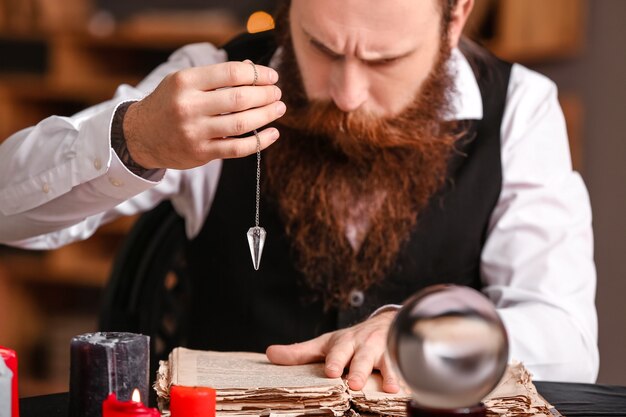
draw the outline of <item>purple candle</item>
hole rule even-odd
[[[115,393],[117,398],[122,401],[129,401],[135,388],[139,390],[142,398],[147,399],[149,392],[149,337],[144,335],[129,333],[113,332],[100,332],[80,335],[73,338],[71,342],[70,393],[69,417],[102,417],[102,403],[110,393]]]

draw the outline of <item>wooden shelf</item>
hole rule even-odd
[[[578,55],[584,47],[585,26],[587,10],[587,0],[476,0],[475,9],[470,17],[466,30],[470,36],[477,39],[500,57],[508,61],[529,64],[566,59]]]
[[[476,0],[474,9],[466,26],[466,35],[482,44],[502,59],[530,66],[537,64],[569,59],[579,55],[585,47],[587,0]],[[584,111],[581,99],[575,93],[564,91],[559,97],[567,125],[573,168],[582,171],[583,154],[583,139],[582,135]]]
[[[117,86],[124,84],[135,85],[158,65],[164,62],[173,51],[186,44],[197,42],[210,42],[220,46],[243,29],[225,14],[205,13],[196,13],[192,16],[174,13],[169,15],[153,14],[136,17],[117,26],[114,32],[99,36],[84,29],[72,27],[67,30],[36,30],[28,32],[0,30],[0,39],[6,43],[28,43],[40,46],[45,69],[26,73],[0,72],[0,142],[16,131],[34,124],[52,114],[68,116],[84,108],[108,99],[113,95]]]
[[[102,288],[106,284],[112,263],[123,238],[134,223],[138,216],[131,216],[119,219],[100,228],[94,236],[88,240],[74,243],[55,250],[45,251],[29,251],[13,250],[5,254],[0,254],[0,263],[17,282],[32,284],[61,284]]]

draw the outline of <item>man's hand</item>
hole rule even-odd
[[[123,125],[128,150],[134,161],[145,168],[163,168],[186,169],[202,165],[214,159],[242,157],[255,153],[258,144],[254,135],[243,138],[231,138],[261,128],[286,113],[285,104],[280,101],[281,91],[275,84],[279,77],[275,70],[260,65],[256,66],[258,77],[255,86],[251,85],[255,79],[254,67],[248,62],[228,62],[208,66],[185,69],[166,76],[152,93],[140,101],[129,106]],[[274,127],[259,132],[262,150],[273,143],[280,135]]]
[[[398,380],[385,355],[388,330],[396,312],[392,311],[381,313],[367,320],[352,327],[324,334],[314,339],[305,342],[288,345],[275,345],[268,347],[266,354],[271,362],[282,365],[295,365],[321,361],[325,360],[325,372],[328,377],[340,377],[349,364],[349,371],[347,379],[349,387],[354,390],[361,390],[373,369],[380,369],[383,379],[383,390],[390,393],[395,393],[399,391]]]

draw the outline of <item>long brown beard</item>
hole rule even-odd
[[[457,137],[456,126],[440,122],[448,108],[448,97],[452,83],[445,64],[449,56],[449,48],[443,46],[436,64],[414,100],[400,115],[390,118],[381,118],[359,111],[344,113],[331,102],[310,102],[306,99],[290,37],[283,34],[281,63],[279,69],[283,94],[289,111],[278,123],[282,138],[267,151],[265,162],[267,177],[267,190],[277,202],[281,216],[292,244],[297,266],[304,276],[305,284],[313,293],[315,298],[322,299],[326,308],[347,306],[350,292],[355,289],[364,290],[382,281],[391,271],[400,251],[416,224],[418,214],[444,182],[448,160]],[[351,224],[361,245],[355,250],[346,236]]]

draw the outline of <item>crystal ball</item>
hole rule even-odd
[[[501,320],[492,303],[481,293],[468,287],[449,285],[435,285],[427,288],[410,298],[399,311],[390,328],[388,339],[388,350],[389,358],[411,392],[416,403],[422,407],[436,409],[455,409],[476,406],[498,384],[506,369],[508,358],[508,338]]]

